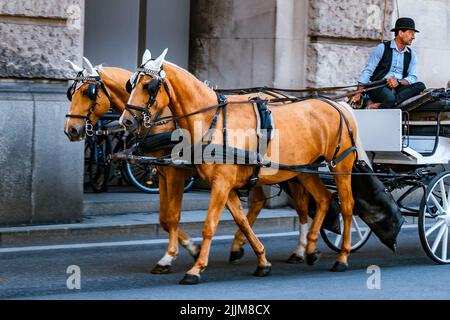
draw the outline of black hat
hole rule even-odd
[[[402,18],[400,18],[396,21],[395,28],[390,31],[393,32],[394,32],[398,30],[414,30],[415,32],[419,32],[419,31],[415,29],[415,23],[413,19],[404,17]]]

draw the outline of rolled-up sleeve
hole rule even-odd
[[[379,63],[381,60],[384,53],[384,47],[385,47],[383,43],[381,43],[374,49],[370,56],[367,64],[361,74],[359,78],[359,83],[365,84],[369,83],[372,76]]]
[[[415,51],[412,51],[411,49],[412,54],[411,55],[411,61],[408,70],[408,74],[406,78],[403,78],[409,82],[409,84],[413,84],[416,82],[417,82],[418,77],[417,72],[417,59]]]

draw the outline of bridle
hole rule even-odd
[[[153,70],[140,67],[132,78],[127,81],[126,88],[127,92],[131,94],[132,91],[136,86],[139,79],[142,74],[152,76],[153,78],[149,83],[144,85],[144,90],[147,90],[149,94],[149,99],[145,107],[127,104],[125,108],[140,124],[142,120],[144,126],[147,130],[149,132],[153,126],[153,123],[158,120],[161,111],[157,111],[152,122],[152,116],[150,112],[150,108],[157,104],[157,97],[159,93],[162,86],[163,86],[167,94],[170,102],[171,99],[169,87],[165,78],[165,72],[162,66],[159,72]],[[142,118],[137,116],[134,111],[138,111],[141,112]]]
[[[77,74],[77,77],[73,79],[74,81],[67,91],[67,97],[70,102],[77,89],[78,82],[79,83],[83,84],[88,83],[88,88],[83,90],[82,94],[86,96],[91,100],[91,104],[88,111],[86,115],[66,114],[66,118],[70,118],[83,119],[85,122],[85,127],[86,135],[90,137],[94,135],[93,125],[90,120],[90,117],[94,112],[95,107],[98,105],[97,101],[99,90],[103,89],[107,97],[111,108],[111,97],[106,87],[103,82],[99,76],[85,77],[82,76],[82,72]]]

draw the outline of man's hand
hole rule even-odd
[[[398,80],[395,78],[388,78],[386,79],[388,87],[392,89],[396,88],[399,84]]]
[[[350,104],[356,104],[360,102],[361,98],[361,93],[360,93],[353,95],[350,101]]]
[[[403,79],[403,81],[402,79],[400,83],[404,86],[408,86],[411,84],[405,79]]]

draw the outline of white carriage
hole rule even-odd
[[[360,137],[372,163],[375,172],[384,173],[392,173],[391,178],[381,178],[387,189],[391,192],[395,191],[395,197],[403,215],[408,216],[418,217],[418,226],[421,243],[426,253],[433,261],[443,264],[450,263],[449,245],[450,215],[450,90],[436,90],[439,96],[432,102],[423,104],[413,109],[409,108],[384,110],[354,110],[358,121]],[[370,230],[358,217],[354,217],[352,232],[352,251],[356,251],[363,246],[371,234]],[[322,229],[322,236],[329,247],[336,251],[340,250],[341,242],[341,236]]]

